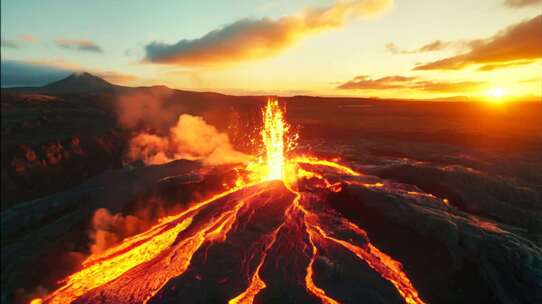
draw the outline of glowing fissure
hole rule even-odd
[[[412,304],[419,303],[424,303],[422,299],[419,296],[417,291],[413,286],[406,274],[402,269],[402,264],[382,252],[369,242],[366,232],[362,230],[354,224],[345,221],[344,226],[364,238],[367,243],[366,249],[361,246],[357,246],[349,242],[329,236],[320,226],[314,226],[321,236],[336,243],[341,245],[356,255],[360,259],[364,261],[385,279],[392,283],[400,294],[404,299],[406,303]]]
[[[167,273],[167,276],[163,276],[160,286],[153,288],[145,299],[145,303],[153,297],[170,279],[182,275],[190,265],[193,256],[198,249],[202,246],[205,241],[210,241],[225,240],[239,211],[246,201],[242,200],[236,204],[233,210],[225,212],[220,217],[209,223],[196,233],[196,234],[193,238],[194,242],[189,242],[180,246],[181,250],[181,260],[183,261],[182,266],[177,268],[175,272]]]
[[[318,250],[315,244],[313,239],[315,235],[308,230],[310,244],[312,249],[312,255],[309,263],[306,269],[305,283],[307,288],[311,293],[317,297],[325,304],[340,304],[337,301],[329,297],[324,290],[320,288],[314,283],[313,278],[313,272],[314,274],[313,266],[318,254]]]
[[[283,239],[277,236],[280,230],[294,231],[303,251],[303,255],[307,255],[306,248],[310,250],[303,283],[306,291],[325,304],[338,304],[339,300],[333,299],[323,287],[316,285],[314,265],[321,251],[334,243],[352,253],[395,287],[406,303],[424,303],[399,263],[371,244],[365,231],[343,218],[338,226],[322,224],[323,216],[330,214],[324,205],[315,205],[319,192],[306,194],[301,185],[308,183],[319,191],[340,191],[343,183],[349,184],[349,180],[329,181],[324,172],[333,171],[352,178],[363,175],[335,160],[320,159],[313,156],[288,156],[288,147],[298,136],[290,133],[279,104],[276,100],[269,100],[263,112],[263,128],[260,134],[263,146],[261,157],[245,166],[244,170],[238,172],[238,178],[234,186],[203,201],[194,204],[179,214],[162,219],[148,231],[126,239],[120,244],[101,254],[91,256],[84,261],[81,270],[69,276],[61,282],[62,286],[42,299],[34,299],[35,303],[70,303],[80,298],[86,302],[127,301],[145,303],[157,295],[171,279],[181,277],[191,264],[192,258],[203,245],[227,241],[229,232],[238,229],[239,213],[245,210],[256,211],[252,205],[263,193],[274,189],[268,181],[280,180],[288,191],[295,195],[284,211],[281,224],[270,233],[262,237],[266,242],[265,247],[250,252],[251,257],[258,257],[258,261],[253,271],[248,277],[245,290],[228,301],[229,304],[250,304],[267,285],[262,278],[263,268],[270,256],[271,249]],[[366,241],[363,245],[356,245],[353,240],[340,240],[335,230],[352,232]],[[363,185],[367,187],[383,187],[381,183]]]
[[[276,241],[277,235],[280,230],[283,226],[282,224],[269,235],[270,240],[261,255],[260,260],[250,280],[249,286],[238,296],[228,301],[228,304],[249,304],[253,303],[255,297],[260,291],[266,287],[265,282],[261,279],[260,274],[261,269],[267,257],[268,252],[273,246]]]

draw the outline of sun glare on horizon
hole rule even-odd
[[[486,91],[486,96],[490,98],[490,101],[495,102],[502,102],[507,93],[505,89],[501,87],[494,87]]]

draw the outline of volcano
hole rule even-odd
[[[297,134],[292,132],[277,101],[270,99],[262,113],[261,151],[246,164],[236,166],[227,171],[222,189],[188,205],[180,212],[162,218],[148,230],[123,240],[120,244],[85,259],[79,269],[58,283],[57,289],[33,300],[31,304],[46,303],[321,303],[438,303],[438,298],[431,289],[432,283],[422,277],[435,269],[424,269],[421,264],[411,263],[415,255],[426,250],[427,259],[433,259],[437,270],[448,269],[453,262],[434,260],[434,252],[448,251],[457,256],[479,256],[480,266],[476,272],[466,273],[463,277],[480,276],[493,299],[505,303],[534,303],[540,295],[532,290],[540,290],[540,274],[536,269],[542,260],[538,246],[505,227],[490,220],[461,211],[445,198],[402,183],[380,179],[336,158],[313,155],[296,147]],[[403,266],[402,257],[409,261],[409,267]],[[396,228],[398,224],[408,226],[409,230]],[[447,249],[433,242],[437,238]],[[470,282],[459,282],[464,289]],[[373,233],[379,241],[373,242]],[[409,249],[408,242],[416,245]]]
[[[64,285],[43,299],[36,299],[32,303],[95,303],[102,302],[143,303],[166,299],[171,290],[168,286],[174,280],[186,280],[184,275],[190,267],[205,269],[213,266],[201,261],[200,254],[208,255],[231,251],[223,243],[228,242],[239,247],[230,258],[240,264],[239,278],[215,281],[230,293],[228,303],[253,303],[260,293],[269,285],[270,290],[277,288],[298,289],[298,282],[304,282],[305,292],[299,293],[297,301],[308,301],[317,299],[324,303],[340,303],[316,282],[315,264],[318,257],[349,253],[355,259],[367,266],[395,288],[396,294],[407,303],[424,303],[399,262],[372,245],[365,231],[346,219],[336,215],[324,200],[329,192],[338,192],[342,181],[332,177],[338,173],[347,177],[357,177],[362,174],[334,161],[302,156],[290,158],[285,154],[294,143],[287,139],[288,129],[277,101],[270,100],[264,112],[264,126],[261,133],[265,151],[262,158],[248,164],[239,175],[234,187],[196,204],[179,214],[162,219],[160,223],[143,233],[127,239],[119,245],[98,256],[92,256],[83,263],[83,269],[67,278]],[[294,271],[293,275],[272,280],[266,279],[267,272],[273,264]],[[195,275],[195,280],[203,280],[207,275]],[[360,185],[379,188],[380,184],[364,184]],[[262,222],[262,217],[270,218]]]
[[[51,92],[68,92],[72,93],[91,92],[113,90],[114,85],[101,78],[86,72],[82,72],[80,73],[74,73],[65,78],[55,82],[46,85],[40,88],[41,90]]]

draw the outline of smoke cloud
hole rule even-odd
[[[249,156],[234,149],[227,134],[219,132],[215,127],[206,123],[202,117],[183,114],[178,117],[177,124],[169,130],[169,135],[162,137],[154,134],[146,133],[140,133],[133,137],[130,143],[130,148],[128,154],[128,160],[132,161],[137,160],[142,160],[147,164],[160,164],[178,159],[200,160],[209,165],[216,165],[232,163],[240,163],[248,160]]]
[[[91,240],[90,247],[91,254],[99,254],[118,244],[127,238],[148,230],[152,226],[156,224],[159,219],[169,215],[179,213],[179,206],[175,204],[173,205],[169,204],[162,199],[157,197],[151,196],[137,201],[128,212],[131,214],[126,215],[119,213],[111,213],[108,209],[102,208],[95,210],[91,223],[91,227],[89,231],[89,236]],[[81,257],[80,261],[84,260],[82,253],[78,253]],[[80,263],[75,264],[80,266]]]
[[[137,217],[131,215],[111,214],[106,208],[100,208],[95,211],[92,221],[92,228],[90,232],[90,237],[92,241],[90,248],[92,254],[98,254],[119,243],[123,239],[141,232],[148,226]]]
[[[134,129],[140,127],[144,127],[157,129],[161,129],[165,126],[170,126],[175,123],[179,109],[177,107],[176,111],[169,111],[167,104],[168,98],[172,96],[173,91],[165,87],[152,87],[145,90],[139,90],[120,95],[116,103],[118,119],[119,123],[124,127],[130,129]]]

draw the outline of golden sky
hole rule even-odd
[[[215,91],[242,95],[251,94],[350,96],[412,99],[435,99],[462,96],[474,98],[518,98],[542,96],[542,0],[431,1],[427,0],[356,0],[300,1],[293,4],[289,1],[165,1],[153,6],[145,1],[100,1],[83,4],[69,1],[33,2],[2,0],[2,86],[26,85],[56,77],[67,71],[89,71],[116,83],[135,86],[164,84],[172,88]]]

